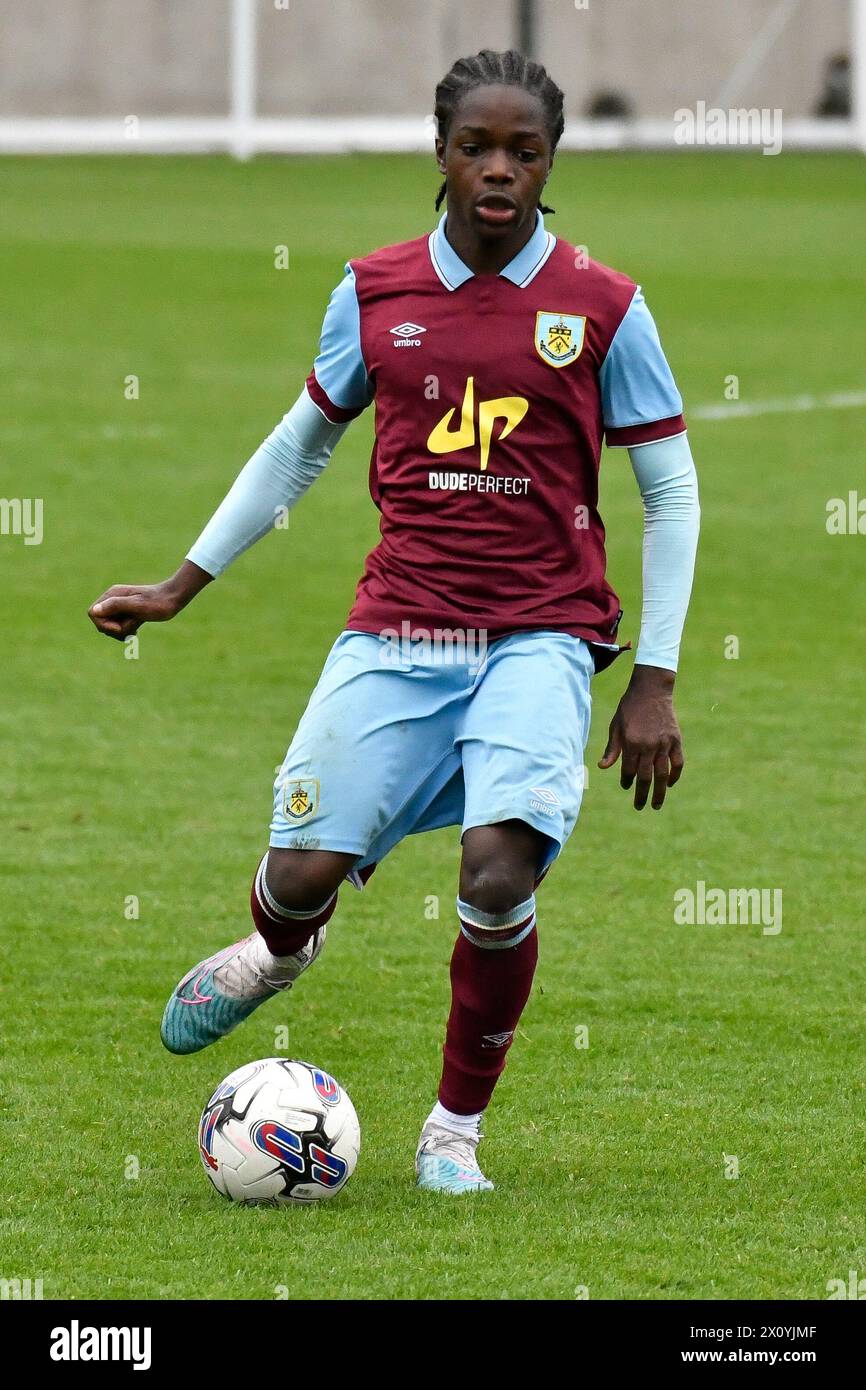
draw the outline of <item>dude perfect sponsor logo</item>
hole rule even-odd
[[[530,480],[526,477],[503,477],[486,474],[494,437],[494,427],[499,424],[498,440],[502,441],[519,425],[528,411],[529,403],[525,398],[513,396],[479,401],[476,408],[473,377],[468,377],[461,406],[459,423],[455,423],[457,407],[451,407],[435,425],[426,440],[429,453],[440,455],[478,448],[479,473],[433,470],[428,473],[429,489],[503,493],[513,495],[526,495]]]
[[[428,487],[433,490],[454,491],[471,491],[479,493],[501,493],[513,495],[524,495],[528,492],[529,478],[522,478],[506,477],[489,474],[477,474],[437,471],[430,471],[428,475]]]

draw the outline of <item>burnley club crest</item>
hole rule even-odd
[[[558,368],[567,365],[577,359],[583,348],[586,318],[582,316],[539,311],[536,316],[535,345],[537,351],[543,360]]]
[[[310,778],[293,781],[283,787],[283,805],[284,813],[290,821],[297,823],[310,818],[318,808],[319,800],[319,779]]]

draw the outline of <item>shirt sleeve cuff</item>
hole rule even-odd
[[[187,554],[185,558],[210,575],[214,579],[218,578],[227,566],[227,562],[221,562],[214,557],[208,554],[196,542]]]
[[[341,424],[349,421],[361,414],[364,407],[349,409],[341,407],[332,402],[317,380],[315,371],[311,371],[306,381],[306,388],[310,398],[326,418],[333,424]]]
[[[682,414],[651,422],[645,422],[623,427],[610,427],[605,429],[605,440],[609,447],[631,447],[667,439],[685,432],[686,426],[684,418]]]
[[[655,651],[648,647],[642,647],[639,643],[635,658],[635,665],[650,666],[676,672],[678,668],[678,654],[674,655],[671,651]]]

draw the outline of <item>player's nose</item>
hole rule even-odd
[[[510,161],[505,151],[494,150],[490,152],[483,171],[483,175],[485,182],[499,185],[513,182],[513,172]]]

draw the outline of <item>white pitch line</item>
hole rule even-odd
[[[804,394],[782,399],[774,399],[750,402],[730,402],[722,404],[709,404],[699,405],[686,410],[687,418],[701,420],[719,420],[750,417],[778,413],[805,412],[826,409],[846,409],[866,406],[866,391],[838,392],[820,396]]]

